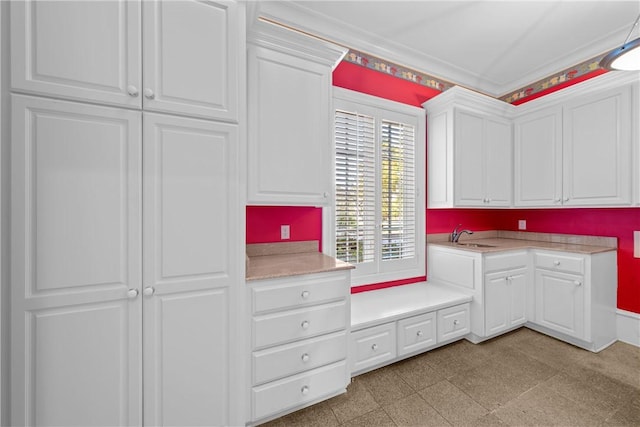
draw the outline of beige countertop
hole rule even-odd
[[[247,254],[246,281],[276,278],[307,274],[353,269],[353,265],[318,252],[318,241],[310,242],[293,242],[247,245]]]
[[[429,244],[482,253],[492,253],[511,250],[531,248],[587,254],[592,254],[617,250],[617,242],[615,238],[595,236],[582,236],[540,233],[510,232],[499,231],[495,232],[480,232],[473,235],[463,235],[460,239],[460,244],[447,241],[448,234],[431,235],[428,239]],[[475,247],[464,244],[474,245],[472,244],[487,245]]]

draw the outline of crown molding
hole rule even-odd
[[[439,95],[438,95],[423,103],[422,107],[426,110],[428,115],[432,111],[461,106],[471,109],[478,109],[484,112],[491,113],[505,117],[509,117],[513,113],[512,111],[517,107],[487,95],[459,86],[455,86]]]

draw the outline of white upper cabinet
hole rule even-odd
[[[628,86],[593,96],[585,96],[569,103],[564,107],[563,148],[563,205],[627,205],[631,203],[631,119],[630,88]]]
[[[329,43],[298,34],[272,25],[260,22],[255,25],[249,39],[248,60],[248,121],[248,203],[303,205],[327,205],[331,202],[333,176],[332,159],[333,116],[331,109],[331,75],[333,66],[341,59],[345,50]]]
[[[599,205],[622,206],[631,204],[632,168],[632,154],[631,86],[624,86],[571,99],[560,105],[553,105],[519,117],[515,121],[515,206],[592,206]]]
[[[229,1],[106,1],[102,2],[64,1],[28,1],[11,3],[12,90],[137,108],[236,122],[238,115],[239,61],[243,23],[238,19],[237,4]]]
[[[498,106],[502,102],[456,87],[422,105],[427,110],[428,130],[427,144],[428,208],[467,207],[509,207],[512,202],[512,139],[511,122],[502,115]]]
[[[141,75],[141,3],[134,1],[40,1],[26,0],[11,3],[11,67],[12,89],[24,91],[40,95],[50,95],[79,100],[87,100],[123,106],[140,107]]]
[[[560,205],[562,200],[562,107],[553,107],[524,116],[515,120],[514,125],[514,201],[516,206],[547,206]]]

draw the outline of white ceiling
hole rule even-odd
[[[594,57],[605,53],[623,43],[640,11],[640,0],[560,1],[459,1],[425,0],[403,1],[375,0],[300,0],[296,1],[260,1],[258,8],[261,15],[349,47],[493,96],[498,97]],[[637,28],[633,37],[639,37]]]

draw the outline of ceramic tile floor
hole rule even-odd
[[[619,341],[597,355],[522,327],[515,331],[478,345],[463,340],[354,378],[345,394],[269,422],[265,426],[561,426],[640,426],[640,349]]]

